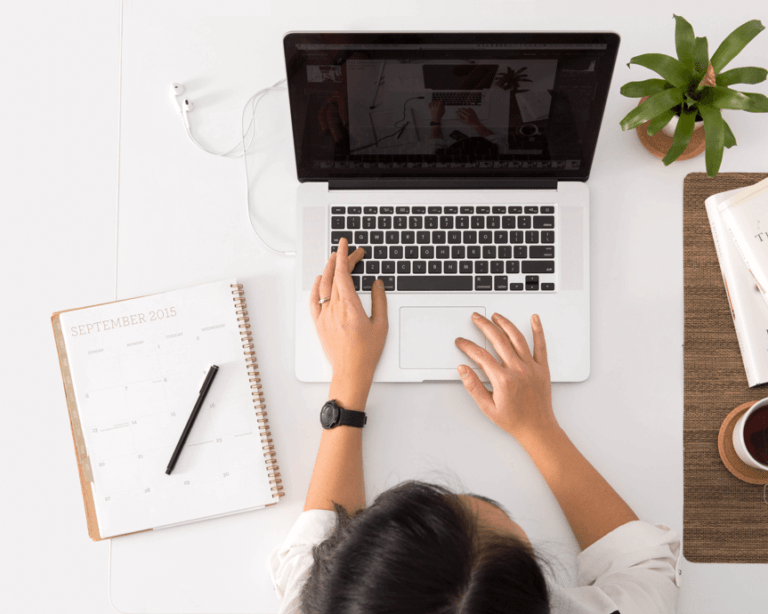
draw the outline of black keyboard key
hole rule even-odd
[[[371,276],[363,276],[362,279],[362,291],[370,291],[372,288],[373,284],[375,280],[375,277]]]
[[[523,231],[510,231],[509,238],[509,243],[514,244],[518,244],[523,243]]]
[[[369,230],[376,229],[376,217],[370,216],[364,216],[363,219],[363,228]]]
[[[459,229],[464,229],[469,228],[469,217],[465,216],[460,216],[456,218],[456,228]]]
[[[502,230],[498,230],[494,232],[494,243],[499,244],[506,244],[508,241],[508,231]]]
[[[409,222],[409,228],[413,230],[417,230],[422,228],[423,224],[423,218],[416,216],[412,216],[408,218]]]
[[[444,272],[447,274],[453,274],[457,273],[458,267],[458,263],[454,260],[448,260],[444,262]]]
[[[451,248],[451,258],[459,260],[465,258],[465,246],[461,245],[456,245]]]
[[[486,219],[482,216],[473,216],[471,219],[471,227],[474,229],[482,229],[485,227],[484,223],[484,219]]]
[[[363,261],[362,260],[358,262],[357,262],[354,268],[353,269],[352,274],[363,274],[364,272],[364,268],[365,266]]]
[[[384,233],[381,231],[372,231],[370,234],[370,242],[373,244],[382,244],[384,240]]]
[[[415,240],[415,233],[412,231],[403,231],[401,234],[401,243],[406,244],[413,244]]]
[[[379,276],[378,279],[382,280],[384,284],[385,291],[395,291],[395,276]]]
[[[520,206],[510,206],[508,209],[508,213],[511,214],[520,214],[523,212],[523,208]]]
[[[354,245],[348,245],[348,255],[349,255],[356,251],[357,247]]]
[[[361,218],[358,216],[351,216],[347,218],[347,229],[360,229],[361,225]]]
[[[422,215],[426,213],[426,207],[422,206],[415,206],[413,207],[412,208],[412,213],[417,215],[420,214]]]
[[[482,249],[483,258],[490,260],[496,258],[496,247],[493,245],[485,245]]]
[[[343,215],[347,209],[343,206],[335,206],[331,208],[331,213],[334,215]]]
[[[366,231],[355,231],[354,234],[354,241],[357,243],[367,243],[368,241],[368,232]]]
[[[385,261],[381,263],[381,270],[382,274],[395,274],[395,262],[391,261]]]
[[[380,207],[380,213],[383,215],[392,215],[394,212],[394,207],[392,206],[384,206]]]
[[[358,215],[362,213],[362,208],[358,206],[349,206],[348,209],[347,213],[351,215],[353,214]]]
[[[555,289],[555,284],[553,283],[542,283],[541,286],[541,290],[546,291],[554,291]]]
[[[358,275],[352,275],[352,279],[355,291],[360,291],[360,276]]]
[[[424,261],[417,260],[413,262],[413,272],[416,274],[426,274],[426,262]]]
[[[399,214],[409,214],[410,212],[410,207],[408,206],[400,206],[396,207],[396,213]]]
[[[528,244],[535,244],[539,242],[539,232],[535,230],[531,231],[525,231],[525,242]]]
[[[397,263],[397,274],[411,274],[411,262],[407,260],[402,260]]]
[[[344,229],[345,225],[345,217],[335,216],[333,217],[332,218],[332,223],[331,225],[332,229]]]
[[[538,276],[526,276],[525,287],[526,291],[539,291],[539,280]]]
[[[504,259],[508,259],[512,257],[512,250],[511,246],[507,245],[500,245],[498,248],[498,257]]]
[[[442,274],[442,262],[437,260],[433,260],[428,263],[428,270],[429,274]]]
[[[496,229],[500,227],[500,218],[497,216],[488,216],[486,219],[486,227],[489,229]]]
[[[430,237],[431,239],[430,232],[428,231],[418,231],[417,234],[417,243],[420,244],[426,244],[430,243]]]
[[[461,231],[449,231],[447,234],[447,240],[449,244],[457,244],[461,243]]]
[[[514,257],[517,259],[525,259],[528,257],[527,250],[527,246],[514,246]]]
[[[473,264],[472,261],[462,261],[459,265],[460,273],[464,274],[467,273],[472,273],[473,268]]]
[[[522,273],[555,273],[555,265],[554,261],[532,260],[522,262]]]
[[[434,258],[434,247],[430,245],[426,245],[421,247],[420,253],[420,257],[425,260]]]
[[[484,260],[477,260],[474,264],[474,272],[477,274],[488,274],[488,262]]]
[[[509,229],[514,229],[516,226],[516,218],[513,216],[503,216],[502,219],[502,228]]]
[[[397,281],[397,287],[398,291],[472,291],[472,276],[458,276],[440,275],[438,276],[398,276]]]
[[[493,289],[493,278],[490,276],[475,276],[475,291],[489,291]]]
[[[440,228],[443,229],[452,229],[453,227],[453,217],[451,216],[444,216],[440,217]]]
[[[467,245],[472,244],[477,242],[477,231],[463,231],[463,243]]]
[[[490,207],[488,206],[480,206],[476,207],[476,213],[481,214],[486,214],[490,213]]]
[[[379,261],[375,260],[371,260],[366,263],[366,268],[365,272],[370,275],[378,275],[380,271],[380,265]]]
[[[491,273],[496,274],[500,274],[504,273],[504,262],[500,260],[493,260],[490,265],[491,269]]]
[[[458,207],[454,206],[448,206],[444,207],[444,213],[447,214],[457,214],[458,212]]]
[[[474,206],[462,206],[460,209],[460,213],[463,214],[473,214],[475,211]]]
[[[485,231],[481,231],[478,233],[479,243],[484,244],[493,243],[493,232],[488,230]]]
[[[530,258],[554,259],[554,246],[549,245],[547,246],[534,246],[530,247]]]
[[[392,226],[392,217],[388,216],[379,216],[378,219],[377,228],[384,230],[389,230]]]
[[[555,242],[555,231],[542,231],[541,236],[541,242],[546,244],[550,244]]]
[[[428,207],[428,213],[434,215],[438,215],[442,213],[442,207],[440,206],[432,206]]]
[[[540,213],[545,214],[553,214],[554,212],[554,206],[542,206],[540,209]]]
[[[492,213],[497,214],[505,214],[506,212],[506,207],[504,206],[496,206],[492,207]]]
[[[539,210],[538,206],[526,206],[525,209],[525,213],[528,214],[536,214],[540,211]]]
[[[481,250],[480,246],[476,245],[467,246],[467,257],[471,259],[477,259],[481,257]]]
[[[399,245],[394,245],[389,248],[389,258],[393,260],[399,260],[403,258],[403,246]]]
[[[517,219],[517,224],[519,229],[531,229],[531,216],[519,216]]]
[[[445,231],[432,231],[432,244],[444,244],[446,241],[446,235]]]
[[[522,283],[511,283],[509,289],[512,291],[522,291],[524,288],[524,284]]]
[[[450,257],[449,251],[449,247],[445,245],[440,245],[436,247],[436,257],[440,259],[446,259]]]
[[[425,218],[425,223],[424,227],[428,229],[434,229],[438,228],[438,217],[434,216],[429,216]]]
[[[385,246],[375,246],[374,249],[374,256],[376,259],[380,259],[382,260],[387,258],[387,247]]]
[[[367,215],[376,215],[378,212],[378,207],[374,206],[367,206],[363,208],[363,213]]]
[[[508,288],[508,277],[505,275],[495,275],[494,278],[494,290],[499,291],[506,291]]]
[[[537,229],[553,229],[555,226],[555,220],[554,216],[535,216],[533,219],[533,227]]]
[[[506,261],[506,273],[510,275],[519,274],[519,261],[511,260]]]
[[[366,259],[370,259],[372,256],[372,247],[368,245],[363,245],[365,246],[358,246],[360,247],[364,250],[364,254],[363,258]]]
[[[414,259],[418,258],[419,248],[414,245],[409,245],[405,247],[405,257],[408,259]]]
[[[340,238],[345,238],[349,244],[352,242],[352,237],[353,233],[348,231],[332,231],[331,236],[331,243],[336,246],[339,242]]]
[[[408,224],[407,217],[405,216],[398,216],[394,217],[394,228],[397,229],[406,229]]]
[[[396,231],[387,231],[385,235],[386,239],[386,243],[390,245],[393,244],[400,244],[400,232],[395,230]]]

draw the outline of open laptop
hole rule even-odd
[[[370,312],[370,287],[378,277],[384,281],[388,300],[389,334],[374,381],[393,382],[458,379],[457,365],[473,363],[453,345],[459,335],[495,351],[470,319],[474,310],[488,317],[497,311],[516,323],[532,347],[529,316],[539,313],[545,330],[552,381],[584,381],[590,370],[589,175],[618,49],[619,35],[605,32],[528,32],[520,33],[290,33],[284,37],[288,83],[298,177],[297,254],[295,274],[295,368],[299,381],[330,382],[331,370],[317,337],[308,304],[312,284],[342,236],[367,253],[352,275],[364,308]]]

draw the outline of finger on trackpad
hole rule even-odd
[[[455,344],[456,337],[463,337],[476,343],[481,347],[485,347],[485,336],[473,323],[471,318],[473,311],[485,316],[485,307],[400,307],[400,368],[456,369],[459,364],[466,364],[473,368],[478,368],[475,362],[457,348]]]

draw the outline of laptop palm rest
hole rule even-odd
[[[399,311],[400,352],[399,357],[400,367],[404,369],[455,369],[462,363],[474,368],[478,365],[457,348],[455,344],[456,337],[461,337],[473,341],[481,347],[485,348],[485,337],[478,327],[473,324],[471,317],[473,312],[478,312],[485,317],[485,308],[481,306],[474,307],[401,307]]]

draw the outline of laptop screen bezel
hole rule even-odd
[[[619,35],[613,32],[331,32],[314,31],[310,32],[289,32],[284,36],[287,82],[290,104],[298,181],[303,182],[330,182],[342,187],[346,183],[357,188],[435,187],[443,183],[452,188],[471,187],[507,188],[522,187],[536,187],[561,181],[585,181],[589,178],[604,114],[620,41]],[[525,176],[520,175],[507,177],[489,176],[481,171],[469,171],[466,176],[458,176],[454,173],[445,182],[439,173],[422,176],[400,175],[394,172],[363,177],[360,173],[330,172],[311,168],[307,161],[301,159],[301,135],[303,100],[300,83],[295,77],[304,65],[296,46],[308,44],[349,45],[480,44],[484,45],[537,44],[541,45],[598,44],[607,46],[602,55],[606,60],[600,67],[596,75],[596,89],[589,124],[582,140],[583,156],[579,170],[572,171],[558,170],[541,171]]]

